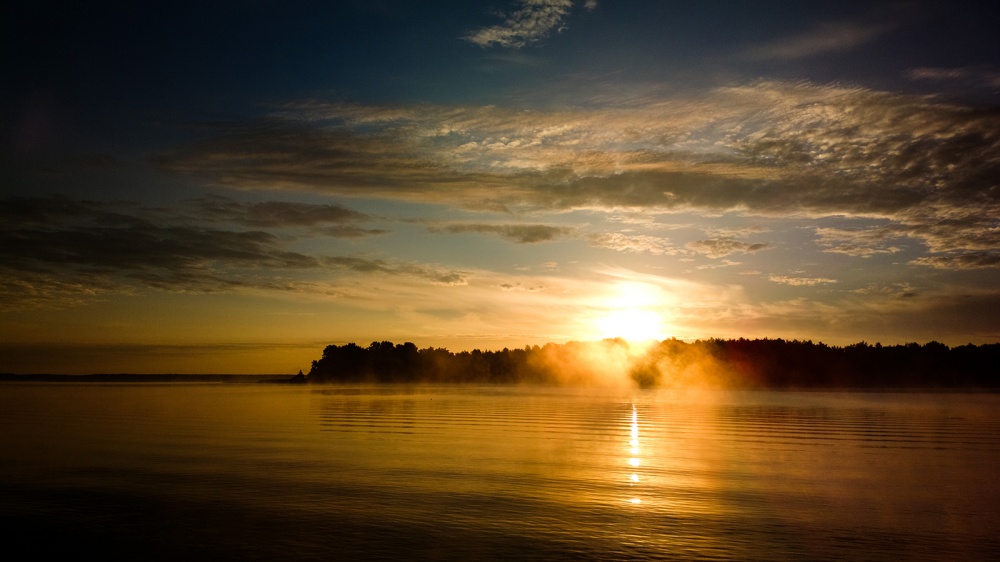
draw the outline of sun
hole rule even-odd
[[[662,339],[663,325],[663,319],[658,313],[647,309],[627,308],[614,311],[607,315],[597,319],[597,328],[602,338],[622,338],[631,342],[636,342]]]
[[[596,331],[601,338],[622,338],[630,342],[644,342],[663,339],[664,317],[656,310],[661,301],[656,292],[651,287],[638,283],[620,283],[616,288],[612,296],[606,300],[602,307],[606,312],[598,315],[594,322]]]

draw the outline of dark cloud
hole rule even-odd
[[[992,252],[1000,251],[1000,214],[992,214],[993,207],[984,204],[984,209],[936,209],[932,207],[915,212],[910,216],[903,217],[901,225],[896,228],[908,236],[919,239],[927,245],[930,251],[936,253],[961,251]]]
[[[765,243],[748,243],[742,242],[729,238],[721,238],[717,239],[698,240],[687,244],[686,247],[699,254],[705,255],[711,258],[719,258],[738,253],[753,253],[770,247]]]
[[[910,262],[912,264],[932,267],[938,269],[969,269],[1000,268],[1000,252],[966,252],[952,254],[927,256],[915,259]]]
[[[434,232],[443,231],[454,234],[471,232],[476,233],[487,233],[496,234],[518,243],[535,243],[553,240],[572,231],[571,229],[537,224],[533,225],[516,225],[506,224],[502,225],[484,224],[453,224],[442,227],[433,227],[429,230]]]
[[[339,205],[321,204],[310,204],[281,201],[269,201],[253,203],[241,203],[228,198],[216,196],[192,200],[205,216],[216,220],[233,222],[256,227],[313,226],[354,222],[370,220],[369,216]]]
[[[275,190],[290,189],[335,193],[347,196],[384,196],[420,200],[449,200],[464,199],[477,202],[489,200],[503,184],[494,175],[455,169],[422,153],[405,130],[372,131],[354,131],[342,125],[317,127],[296,121],[274,121],[269,123],[217,129],[218,135],[178,153],[158,158],[157,162],[166,169],[201,177],[215,185],[245,189]]]
[[[449,285],[464,285],[468,282],[463,272],[438,269],[431,266],[379,259],[371,259],[347,256],[325,257],[322,262],[329,267],[344,269],[359,273],[414,277],[428,280],[436,284]]]
[[[148,224],[148,220],[135,215],[136,205],[126,202],[99,202],[73,199],[63,196],[52,195],[39,197],[12,197],[4,199],[0,205],[0,229],[22,226],[45,228],[62,224],[68,224],[85,221],[91,224],[111,227]]]
[[[516,291],[536,292],[545,290],[545,287],[540,285],[538,286],[525,286],[520,283],[502,283],[497,286],[505,292]]]
[[[260,228],[305,227],[309,233],[338,238],[357,238],[382,234],[389,232],[381,229],[368,229],[357,226],[353,223],[371,220],[370,216],[339,205],[325,204],[311,204],[282,201],[268,201],[253,203],[244,203],[220,196],[211,196],[188,201],[196,206],[199,218]]]
[[[94,216],[95,212],[93,205],[64,197],[50,196],[48,197],[13,197],[5,199],[0,207],[0,220],[4,225],[15,224],[55,224],[63,220]]]
[[[37,263],[67,266],[80,266],[121,270],[144,269],[187,270],[207,267],[215,261],[250,267],[300,268],[317,266],[316,260],[298,253],[283,251],[277,237],[262,231],[226,231],[195,228],[144,224],[120,227],[82,226],[54,229],[28,228],[0,230],[0,244],[6,264],[26,264]]]
[[[367,229],[351,226],[331,226],[313,230],[315,232],[327,236],[338,238],[358,238],[388,233],[389,231],[381,229]]]
[[[171,291],[200,292],[227,290],[249,285],[232,270],[281,269],[302,269],[319,267],[316,258],[285,250],[277,236],[261,231],[226,231],[184,226],[161,226],[137,217],[119,220],[112,227],[104,223],[107,213],[93,212],[87,221],[86,213],[73,213],[74,221],[46,225],[36,222],[38,215],[30,217],[23,224],[7,223],[0,231],[0,271],[8,281],[4,286],[3,294],[7,301],[23,306],[47,300],[57,304],[110,291],[127,292],[130,283]]]
[[[176,292],[206,292],[238,290],[244,288],[274,289],[283,283],[276,280],[277,272],[292,270],[320,270],[331,265],[357,272],[413,276],[444,284],[464,284],[465,278],[459,273],[413,264],[401,264],[356,258],[315,257],[288,250],[284,239],[263,230],[226,230],[189,225],[189,218],[157,209],[135,208],[126,204],[86,202],[57,197],[7,199],[0,206],[0,297],[7,307],[70,306],[112,292],[127,293],[140,286]],[[240,204],[218,198],[205,213],[239,223],[247,215],[276,226],[326,224],[359,219],[360,214],[335,206],[268,203],[260,206]],[[378,233],[336,223],[325,233],[336,236],[354,236]]]

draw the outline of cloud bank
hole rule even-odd
[[[591,106],[547,111],[481,106],[378,106],[307,101],[289,104],[263,122],[219,128],[217,136],[160,159],[164,167],[223,186],[247,190],[302,190],[349,197],[379,197],[505,212],[560,212],[587,209],[609,212],[626,209],[656,212],[739,213],[745,216],[815,218],[841,216],[883,220],[886,224],[850,235],[828,231],[818,233],[830,251],[858,257],[891,251],[900,239],[927,250],[934,258],[913,263],[934,267],[946,261],[956,267],[989,267],[1000,248],[1000,112],[857,88],[762,82],[712,90],[695,97],[660,96],[625,107]],[[294,209],[248,210],[247,220],[268,221],[276,214],[295,215]]]
[[[337,272],[411,278],[441,285],[464,285],[463,273],[431,265],[353,256],[312,255],[289,249],[290,239],[261,229],[245,230],[239,226],[343,228],[336,223],[364,220],[367,216],[337,205],[315,205],[275,201],[246,204],[220,197],[193,201],[198,212],[192,216],[181,210],[149,209],[126,203],[80,201],[62,197],[22,197],[5,199],[0,206],[0,300],[10,307],[27,308],[44,305],[67,306],[112,293],[128,294],[143,288],[192,293],[244,290],[304,291],[336,295]],[[328,276],[324,283],[289,279],[310,273]],[[229,227],[205,226],[223,220]]]

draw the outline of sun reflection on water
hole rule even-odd
[[[634,404],[632,404],[631,430],[630,433],[629,449],[631,456],[628,461],[629,465],[634,468],[640,466],[641,462],[639,455],[639,432],[637,412]],[[633,472],[630,477],[630,481],[629,485],[632,489],[632,493],[635,493],[634,488],[639,481],[639,473]],[[633,496],[629,501],[633,504],[641,504],[641,499]]]

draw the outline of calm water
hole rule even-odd
[[[665,392],[479,387],[310,387],[257,385],[0,384],[0,519],[7,542],[41,553],[76,554],[96,552],[111,558],[224,560],[405,559],[998,559],[1000,551],[1000,395],[747,392]]]

